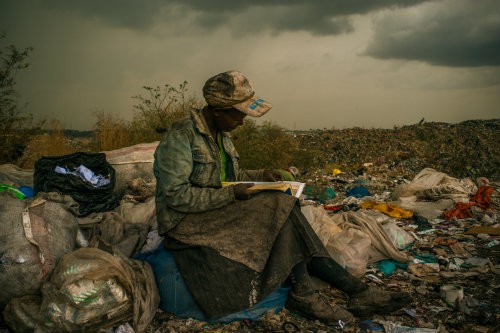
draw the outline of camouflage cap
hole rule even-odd
[[[215,75],[207,80],[203,88],[203,95],[207,103],[213,107],[224,108],[232,107],[252,117],[259,117],[263,115],[273,107],[270,103],[256,96],[254,90],[246,77],[240,71],[231,70]]]

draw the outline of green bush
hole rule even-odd
[[[291,166],[296,166],[302,173],[313,166],[315,162],[315,154],[316,150],[300,146],[299,141],[284,128],[271,122],[265,122],[260,126],[253,120],[247,119],[244,124],[233,132],[232,136],[237,150],[240,156],[240,164],[242,168],[247,169],[274,168],[287,168]]]

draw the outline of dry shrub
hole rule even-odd
[[[185,81],[176,87],[167,84],[163,86],[152,87],[148,86],[143,87],[144,93],[132,97],[140,103],[134,105],[135,112],[134,117],[130,125],[132,139],[134,143],[140,143],[156,141],[161,139],[161,133],[175,121],[188,115],[191,109],[201,107],[201,103],[196,97],[188,95],[187,81]]]
[[[309,168],[314,161],[314,150],[309,150],[305,147],[301,147],[295,137],[280,126],[270,122],[265,122],[261,125],[257,125],[254,120],[247,119],[244,124],[235,131],[232,136],[237,150],[240,156],[240,164],[242,168],[247,169],[274,168],[286,168],[290,166],[296,166],[302,171]]]
[[[187,115],[190,109],[199,107],[202,104],[193,96],[187,96],[187,82],[184,82],[177,87],[168,85],[153,87],[142,87],[146,93],[133,96],[139,103],[133,106],[135,111],[132,121],[126,121],[118,117],[104,113],[103,111],[95,112],[96,121],[94,126],[95,136],[95,149],[98,151],[110,150],[141,143],[157,141],[161,139],[163,130],[169,127],[173,122]]]
[[[71,142],[64,134],[64,130],[62,124],[57,120],[52,120],[50,123],[50,129],[45,130],[45,133],[31,136],[23,156],[18,160],[17,164],[24,168],[33,168],[36,161],[42,157],[67,155],[74,152],[74,148],[72,147]]]
[[[94,114],[96,121],[94,125],[94,139],[95,149],[98,151],[103,151],[116,149],[130,145],[132,140],[130,139],[129,130],[129,125],[122,119],[114,115],[108,114],[103,111],[96,111]]]

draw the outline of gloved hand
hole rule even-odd
[[[252,183],[239,183],[234,185],[233,184],[233,188],[234,194],[236,199],[241,200],[247,200],[251,198],[251,196],[259,191],[248,189],[253,186],[255,185]]]
[[[281,174],[277,170],[265,169],[263,175],[263,181],[271,182],[284,180]]]

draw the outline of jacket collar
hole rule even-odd
[[[200,133],[208,136],[210,135],[210,131],[207,124],[205,119],[202,114],[205,109],[206,108],[201,108],[203,109],[195,109],[191,110],[191,116],[195,126]]]
[[[200,133],[210,137],[211,134],[209,128],[203,115],[203,113],[206,107],[205,107],[201,109],[195,109],[191,110],[191,116],[193,120],[194,124],[194,125]],[[223,136],[230,137],[229,133],[227,132],[220,132]]]

